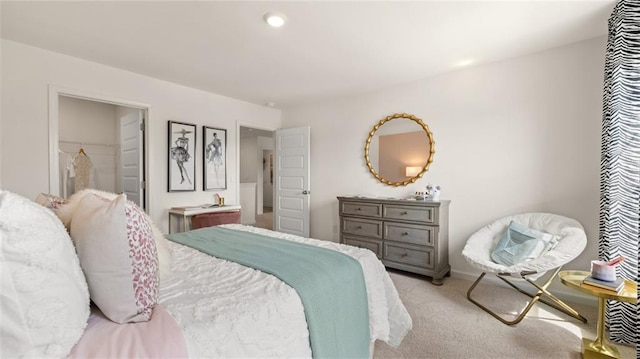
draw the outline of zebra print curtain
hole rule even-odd
[[[616,5],[609,20],[608,42],[605,63],[601,167],[599,233],[599,256],[604,260],[611,260],[621,255],[625,256],[625,260],[618,268],[618,275],[638,282],[638,262],[640,235],[640,0],[619,0]],[[607,320],[612,341],[638,345],[639,305],[609,301],[607,311]]]

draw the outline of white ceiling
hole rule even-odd
[[[1,32],[3,38],[74,56],[261,105],[271,101],[279,108],[377,90],[387,86],[410,82],[454,70],[460,61],[472,59],[478,64],[529,54],[606,34],[608,17],[614,5],[614,0],[590,1],[513,1],[509,1],[333,2],[312,1],[271,2],[267,1],[245,2],[117,2],[1,2]],[[261,18],[268,11],[283,12],[288,18],[286,25],[278,29],[268,27]]]

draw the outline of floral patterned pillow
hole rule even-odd
[[[150,320],[153,307],[158,303],[159,268],[158,256],[154,239],[152,227],[142,209],[131,201],[127,201],[125,208],[125,214],[127,218],[127,237],[130,249],[129,256],[132,265],[133,287],[136,299],[136,305],[141,313]]]
[[[51,210],[56,213],[61,206],[67,203],[67,199],[50,194],[40,193],[36,198],[35,202]]]
[[[72,216],[70,227],[71,237],[76,246],[81,265],[86,276],[92,300],[108,318],[115,322],[120,323],[148,321],[151,317],[152,310],[158,301],[158,257],[151,224],[142,210],[122,194],[111,200],[92,194],[82,198]]]

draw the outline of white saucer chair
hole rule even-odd
[[[575,310],[548,291],[547,288],[563,266],[575,258],[585,249],[587,242],[586,235],[582,226],[579,222],[573,219],[550,213],[525,213],[502,218],[480,229],[469,238],[462,252],[463,257],[472,265],[483,272],[467,291],[467,299],[506,325],[515,325],[522,320],[537,301],[544,303],[586,323],[586,319]],[[491,257],[492,252],[506,231],[512,220],[529,228],[554,235],[559,236],[557,244],[551,249],[543,253],[539,257],[507,266],[494,262]],[[499,278],[515,289],[531,298],[527,305],[510,321],[500,316],[475,300],[471,296],[472,292],[487,273],[495,274]],[[535,288],[535,294],[531,294],[517,286],[509,279],[515,279],[524,284],[529,283]],[[551,270],[553,274],[543,283],[535,282]]]

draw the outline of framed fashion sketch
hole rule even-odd
[[[168,155],[168,192],[181,191],[195,191],[195,158],[196,136],[196,125],[178,122],[168,121],[168,146],[169,150]]]
[[[203,190],[227,189],[226,176],[226,130],[203,126],[203,134],[204,142],[203,151]]]

